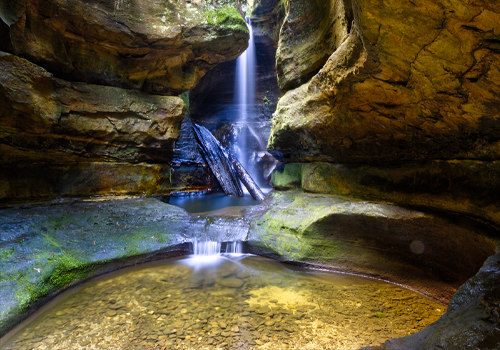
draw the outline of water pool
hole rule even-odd
[[[391,338],[407,335],[424,328],[436,320],[446,311],[446,307],[399,286],[363,277],[305,269],[280,263],[263,257],[240,255],[193,256],[177,258],[126,269],[92,280],[65,293],[41,309],[22,325],[2,339],[1,349],[179,349],[357,349],[364,346],[380,344]]]

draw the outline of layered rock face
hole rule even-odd
[[[317,12],[305,6],[303,1],[291,1],[290,12],[281,30],[277,61],[280,86],[288,92],[281,100],[276,113],[270,147],[286,153],[290,159],[318,158],[343,163],[391,163],[412,160],[468,158],[487,160],[499,159],[498,127],[500,79],[499,45],[500,39],[500,4],[457,1],[451,2],[422,0],[403,4],[398,1],[358,1],[354,3],[330,1],[328,7],[334,15],[324,10],[314,23],[318,27],[329,18],[332,23],[326,36],[332,40],[331,45],[304,47],[308,42],[301,37]],[[302,141],[294,144],[287,142],[294,136]],[[288,60],[287,52],[298,52]]]
[[[148,92],[175,95],[193,88],[204,74],[220,62],[236,58],[247,45],[248,35],[244,21],[236,8],[218,9],[184,1],[120,0],[96,0],[83,2],[49,1],[11,1],[0,9],[4,22],[10,26],[8,32],[13,53],[42,66],[60,77],[97,84],[136,89]]]
[[[104,194],[164,194],[170,190],[170,164],[186,108],[183,101],[175,95],[192,88],[207,71],[220,62],[235,58],[246,48],[248,37],[247,27],[234,2],[226,1],[219,7],[197,2],[146,1],[133,2],[127,0],[78,2],[61,2],[56,0],[47,2],[35,1],[11,1],[0,5],[1,24],[0,65],[2,72],[0,79],[0,143],[1,161],[0,200],[11,200]]]
[[[441,202],[444,188],[429,190],[426,179],[433,178],[433,183],[445,183],[465,189],[458,198],[449,198],[440,207],[467,213],[472,211],[460,209],[460,202],[477,194],[470,184],[475,183],[477,174],[481,174],[482,192],[488,191],[489,183],[498,184],[498,175],[490,169],[500,158],[500,45],[500,5],[492,1],[452,1],[424,0],[402,3],[398,1],[327,1],[322,12],[316,9],[313,2],[291,0],[289,13],[281,29],[277,60],[278,79],[281,87],[286,93],[281,99],[274,117],[269,148],[283,155],[288,162],[327,162],[357,169],[359,165],[376,166],[385,186],[385,193],[398,192],[395,196],[377,198],[393,200],[399,203],[410,203],[413,193],[426,193],[429,198],[424,205]],[[410,191],[400,184],[390,184],[399,167],[401,177],[414,177]],[[312,25],[324,29],[308,40],[302,37]],[[484,200],[472,200],[473,216],[482,210]],[[451,180],[446,168],[461,168],[459,177]],[[493,206],[483,218],[498,216],[498,206]],[[493,204],[499,197],[489,192],[489,202]],[[450,166],[435,165],[442,161],[453,162]],[[371,187],[370,183],[362,182],[357,185]],[[383,169],[390,165],[389,173]],[[311,45],[317,41],[323,45]]]
[[[269,149],[282,156],[288,164],[272,175],[275,188],[284,189],[300,188],[308,192],[323,193],[437,209],[482,219],[497,228],[500,224],[499,192],[500,128],[500,5],[497,1],[421,0],[407,2],[370,0],[326,1],[322,11],[316,10],[316,1],[290,0],[289,11],[281,28],[277,58],[278,79],[284,95],[280,100],[273,121]],[[470,349],[491,349],[499,347],[498,314],[490,301],[498,296],[498,246],[497,254],[490,257],[477,275],[462,286],[451,301],[449,312],[437,324],[411,337],[388,341],[382,349]],[[330,223],[319,238],[326,241],[327,234],[338,229],[339,220]],[[317,32],[307,40],[303,35],[311,27],[326,28]],[[498,231],[492,230],[492,236],[498,238]]]

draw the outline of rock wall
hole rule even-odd
[[[283,153],[289,160],[316,159],[340,163],[390,163],[434,159],[468,159],[497,160],[499,156],[500,71],[500,6],[494,2],[422,0],[410,2],[390,1],[355,1],[350,7],[348,3],[327,2],[334,16],[346,25],[336,27],[339,20],[329,27],[338,39],[329,46],[302,47],[308,43],[300,38],[305,29],[301,26],[316,15],[309,1],[290,1],[290,11],[281,31],[277,60],[280,85],[286,92],[277,107],[269,147]],[[317,27],[333,15],[322,10],[322,17],[317,18],[313,26]],[[294,52],[293,59],[287,60],[287,52]],[[328,57],[325,62],[318,57]]]
[[[365,191],[357,191],[356,196],[436,207],[470,214],[499,223],[498,192],[489,190],[497,186],[496,162],[500,159],[500,5],[492,1],[462,1],[420,0],[411,2],[366,0],[325,2],[323,11],[317,11],[313,1],[291,0],[288,14],[281,29],[277,57],[278,80],[285,94],[280,100],[275,113],[268,148],[290,163],[326,162],[334,167],[353,168],[357,178],[346,180],[358,183]],[[309,41],[321,40],[324,45],[311,45],[302,37],[309,27],[325,28]],[[375,181],[366,181],[369,174],[378,174],[385,179],[385,190]],[[411,179],[411,190],[397,183],[403,178]],[[445,191],[459,187],[461,194],[455,198]],[[417,192],[428,199],[414,201],[409,197]],[[444,169],[443,164],[453,164],[454,174]],[[333,182],[337,176],[334,170],[331,174]],[[406,194],[402,196],[393,195],[393,191]],[[467,208],[464,202],[476,202]],[[484,198],[478,198],[478,193],[485,194]]]
[[[83,196],[117,194],[167,194],[171,188],[170,167],[186,106],[176,95],[194,87],[205,73],[217,64],[237,57],[247,46],[248,30],[235,1],[204,2],[131,0],[77,2],[29,0],[0,3],[0,68],[2,72],[0,79],[0,173],[0,202],[53,198],[59,196]]]
[[[288,164],[272,175],[275,189],[284,190],[298,188],[311,192],[365,200],[386,201],[402,205],[453,212],[452,220],[460,221],[463,216],[471,216],[493,226],[493,236],[497,238],[500,222],[498,162],[500,158],[500,4],[492,0],[418,0],[414,1],[378,0],[324,1],[323,11],[317,11],[313,0],[289,0],[290,6],[280,33],[277,61],[278,80],[284,94],[275,111],[268,149],[282,157]],[[432,326],[409,337],[390,340],[381,349],[497,349],[499,342],[497,299],[498,295],[498,254],[489,258],[477,274],[460,288],[452,299],[448,313]],[[319,237],[308,237],[322,227],[295,226],[293,212],[283,211],[291,219],[281,226],[287,236],[325,240],[328,233],[337,231],[340,220],[323,221],[327,227]],[[256,228],[256,236],[264,234],[270,245],[279,246],[281,255],[300,251],[300,246],[279,235],[267,235],[269,219]],[[324,28],[311,37],[311,43],[321,39],[322,45],[309,45],[303,34],[310,28]],[[366,225],[366,229],[374,229],[374,225]]]
[[[234,6],[227,8],[217,8],[210,6],[202,6],[192,1],[114,0],[98,0],[69,2],[57,0],[40,0],[20,1],[16,0],[4,5],[0,10],[5,23],[9,26],[9,35],[13,53],[42,66],[60,77],[73,80],[97,84],[136,89],[148,92],[175,95],[193,88],[205,73],[219,63],[237,57],[247,45],[248,32],[244,20]]]

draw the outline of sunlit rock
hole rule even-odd
[[[334,31],[337,36],[346,35],[328,53],[329,57],[318,66],[306,60],[300,65],[297,60],[303,56],[311,60],[319,54],[302,47],[301,33],[291,23],[289,35],[286,22],[282,28],[277,60],[281,86],[289,91],[281,99],[274,117],[269,148],[282,152],[290,160],[320,160],[341,163],[390,163],[413,160],[469,158],[487,160],[499,159],[500,151],[498,134],[500,63],[498,43],[500,39],[500,5],[494,2],[420,0],[413,2],[387,1],[369,1],[345,2],[343,9],[334,1],[329,1],[331,12],[342,19],[353,17],[348,26]],[[288,18],[301,18],[309,1],[292,1]],[[296,70],[283,64],[278,62],[295,62]],[[322,18],[317,18],[313,26],[321,28]],[[288,61],[285,49],[294,54]],[[314,18],[311,9],[306,19]],[[312,76],[307,74],[307,69],[311,69]]]
[[[66,79],[140,90],[158,94],[178,94],[193,88],[205,73],[219,63],[235,58],[247,47],[248,33],[244,20],[238,11],[234,2],[218,8],[198,2],[176,1],[133,0],[81,1],[40,0],[20,1],[16,0],[0,6],[0,16],[10,28],[0,30],[10,36],[10,41],[2,39],[0,49],[7,50],[42,66],[58,76]]]

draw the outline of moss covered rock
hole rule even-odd
[[[0,316],[0,334],[3,334],[54,294],[86,279],[121,267],[177,254],[187,247],[182,246],[190,219],[188,214],[180,208],[166,204],[154,199],[126,199],[114,201],[90,202],[6,209],[0,210],[0,232],[2,239],[0,250],[0,264],[2,273],[0,280],[0,302],[2,306]]]
[[[10,27],[6,31],[10,40],[2,40],[0,49],[9,51],[40,65],[60,77],[89,83],[135,89],[157,94],[177,95],[194,87],[204,74],[220,62],[236,58],[247,47],[248,31],[244,20],[238,11],[236,1],[201,2],[197,1],[145,0],[75,1],[69,2],[57,0],[43,1],[39,0],[21,1],[15,0],[0,6],[1,19]]]
[[[492,223],[498,227],[500,223],[500,210],[498,193],[500,193],[500,162],[463,161],[436,161],[387,166],[357,165],[336,164],[320,162],[314,163],[295,163],[287,164],[273,173],[272,178],[273,186],[279,189],[285,189],[300,188],[307,192],[332,194],[367,200],[388,201],[402,205],[409,205],[430,208],[469,216]]]
[[[485,236],[483,231],[462,219],[453,218],[454,223],[442,217],[379,202],[369,202],[322,194],[308,194],[301,191],[272,192],[261,209],[252,208],[256,215],[252,221],[248,239],[255,252],[272,256],[280,260],[304,263],[377,277],[409,285],[435,297],[447,300],[459,286],[476,273],[488,256],[495,252],[494,242]]]

